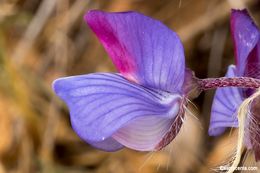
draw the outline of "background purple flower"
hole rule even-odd
[[[228,77],[233,77],[244,76],[256,78],[260,79],[260,34],[259,30],[251,18],[246,10],[232,10],[231,19],[231,28],[232,36],[234,44],[236,61],[236,66],[232,65],[230,66],[226,75]],[[237,112],[240,105],[244,99],[248,97],[253,93],[253,89],[242,89],[231,87],[223,88],[217,89],[214,99],[212,109],[210,125],[209,130],[209,134],[214,136],[222,134],[227,127],[237,127],[238,125]],[[254,112],[258,111],[252,111],[260,107],[259,103],[254,105],[251,109],[253,114],[252,114],[254,121],[258,122],[258,127],[254,126],[254,129],[252,129],[253,125],[249,119],[248,122],[247,127],[249,131],[246,141],[248,148],[253,147],[254,152],[255,150],[256,159],[259,160],[259,150],[259,144],[260,138],[258,128],[259,130],[259,118]]]
[[[114,13],[108,13],[94,10],[87,13],[85,19],[92,30],[94,31],[113,61],[120,74],[114,73],[99,73],[61,78],[53,82],[53,87],[57,95],[65,101],[69,107],[71,122],[75,131],[80,137],[93,146],[108,151],[118,150],[124,146],[137,150],[147,151],[160,149],[169,143],[177,134],[181,127],[185,101],[183,84],[185,76],[185,65],[183,48],[180,40],[177,35],[160,22],[147,17],[139,13],[134,12]]]

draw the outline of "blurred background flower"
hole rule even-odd
[[[68,111],[63,103],[58,100],[51,89],[51,82],[58,77],[72,75],[95,72],[111,72],[115,70],[107,55],[95,36],[90,31],[83,21],[83,14],[90,9],[99,9],[107,11],[119,11],[136,10],[161,21],[179,34],[185,48],[185,54],[187,66],[194,70],[199,78],[224,76],[229,64],[233,63],[234,56],[229,27],[229,20],[230,8],[247,8],[258,24],[260,20],[260,4],[258,0],[163,0],[159,1],[139,0],[112,0],[108,1],[68,0],[1,0],[0,5],[0,118],[0,172],[23,173],[33,172],[90,173],[135,173],[139,172],[150,173],[165,173],[169,172],[180,173],[206,173],[216,166],[224,163],[235,148],[236,140],[236,133],[227,132],[224,136],[216,138],[208,137],[207,132],[213,92],[209,91],[198,98],[194,101],[196,106],[190,105],[193,111],[186,114],[186,122],[176,140],[163,150],[159,152],[143,153],[125,149],[115,153],[108,153],[96,150],[79,139],[73,131],[69,122]],[[244,164],[253,165],[252,160],[248,159],[243,160]],[[198,117],[199,121],[194,116]]]

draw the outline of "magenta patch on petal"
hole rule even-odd
[[[111,58],[113,62],[120,72],[127,75],[124,77],[130,76],[131,72],[134,72],[136,68],[134,64],[134,62],[130,61],[133,59],[127,50],[116,36],[115,32],[108,21],[107,20],[104,15],[102,11],[91,10],[86,14],[84,18],[85,20],[98,37],[98,38],[104,46],[106,50],[110,53]]]

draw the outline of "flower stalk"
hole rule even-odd
[[[260,88],[260,79],[258,79],[250,77],[222,77],[220,78],[214,78],[198,79],[198,83],[201,90],[205,90],[214,89],[221,87],[231,87],[248,88],[255,89]]]

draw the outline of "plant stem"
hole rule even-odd
[[[200,87],[200,89],[204,90],[215,89],[221,87],[233,87],[248,88],[257,89],[255,88],[260,88],[260,79],[253,78],[249,77],[231,77],[233,78],[226,77],[222,77],[220,78],[214,78],[198,79],[198,81],[197,81]]]

